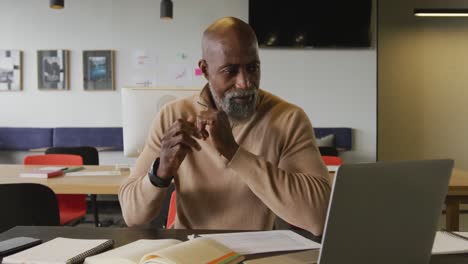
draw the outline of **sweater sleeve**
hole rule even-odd
[[[289,223],[309,231],[316,235],[320,235],[323,231],[330,192],[330,183],[327,170],[323,163],[316,145],[314,133],[309,120],[303,110],[297,110],[284,128],[284,144],[281,149],[280,160],[278,164],[274,164],[259,156],[253,154],[240,147],[227,166],[231,173],[239,176],[265,205],[277,215]]]
[[[136,166],[132,170],[129,177],[121,186],[119,192],[119,199],[122,209],[123,216],[125,221],[128,226],[132,226],[145,224],[157,217],[162,207],[166,194],[167,188],[159,188],[154,186],[150,181],[148,175],[149,168],[160,153],[161,143],[167,123],[164,119],[166,116],[164,108],[163,108],[151,127],[144,149],[136,161]]]

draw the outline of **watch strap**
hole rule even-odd
[[[165,188],[169,187],[172,181],[173,177],[172,177],[168,179],[164,179],[158,176],[157,175],[157,171],[159,167],[160,161],[160,159],[158,158],[153,162],[152,166],[149,171],[148,174],[150,182],[155,186],[161,188]]]

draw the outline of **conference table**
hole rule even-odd
[[[458,231],[459,229],[460,204],[468,203],[468,171],[459,169],[454,169],[450,180],[447,197],[446,198],[446,228],[451,231]]]
[[[11,238],[22,236],[32,237],[41,239],[45,242],[54,238],[59,237],[91,239],[114,239],[114,248],[121,246],[140,239],[176,239],[186,241],[188,235],[195,234],[221,233],[232,232],[237,232],[232,230],[196,230],[174,229],[161,229],[139,228],[106,228],[84,227],[70,227],[62,226],[58,227],[44,226],[17,226],[0,234],[0,241]],[[440,255],[432,256],[430,264],[441,264],[468,263],[468,254],[458,254],[454,255]],[[249,255],[245,256],[247,260],[276,255],[284,254],[286,252],[275,252],[271,253],[265,253]],[[318,238],[305,231],[294,231],[301,235],[314,241],[319,242]]]
[[[114,166],[105,166],[101,165],[97,166],[82,166],[86,169],[79,172],[90,172],[91,175],[87,176],[63,176],[46,179],[28,178],[20,177],[20,173],[31,170],[47,166],[45,165],[20,165],[16,164],[8,165],[0,164],[0,184],[15,183],[38,183],[50,187],[56,194],[117,194],[121,184],[129,175],[129,170],[116,170]],[[119,171],[121,175],[108,175],[102,176],[96,175],[103,171],[109,172],[112,171]],[[97,173],[92,175],[92,171]]]
[[[0,184],[13,183],[37,183],[45,185],[51,188],[55,193],[60,194],[117,194],[121,184],[129,175],[129,170],[119,170],[121,175],[103,176],[94,175],[88,176],[64,176],[47,179],[25,178],[19,177],[20,173],[31,169],[43,167],[43,166],[11,164],[5,165],[0,163]],[[459,231],[460,203],[468,203],[468,171],[458,169],[454,169],[452,175],[449,185],[448,193],[446,199],[446,229],[453,231]],[[86,172],[115,171],[115,166],[109,166],[102,165],[98,166],[84,166]],[[334,172],[330,171],[330,178],[333,179]]]
[[[50,188],[57,194],[90,194],[93,207],[93,213],[96,226],[100,226],[103,224],[99,221],[98,204],[96,196],[100,194],[117,195],[121,184],[129,175],[130,171],[128,170],[116,170],[114,166],[99,166],[95,165],[91,166],[83,166],[85,169],[78,172],[85,172],[90,174],[86,176],[62,176],[47,179],[29,178],[20,177],[20,173],[44,167],[49,167],[46,165],[22,165],[18,164],[8,165],[0,164],[0,184],[17,183],[36,183],[48,186]],[[109,175],[98,175],[100,173],[109,174]],[[111,175],[110,174],[118,173],[120,175]]]

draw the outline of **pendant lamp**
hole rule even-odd
[[[169,19],[167,20],[173,19],[173,4],[171,0],[161,0],[160,9],[160,18],[163,19]]]
[[[64,0],[50,0],[50,8],[57,9],[63,9],[64,7]]]

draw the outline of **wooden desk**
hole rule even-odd
[[[446,198],[446,229],[453,231],[459,231],[459,218],[460,204],[464,203],[468,203],[468,171],[463,170],[459,169],[454,169],[451,177],[449,185],[448,194]]]
[[[83,227],[72,227],[62,226],[58,227],[44,226],[17,226],[0,234],[0,241],[11,238],[21,236],[28,236],[42,239],[44,242],[57,237],[93,239],[114,239],[114,248],[119,247],[137,240],[140,239],[177,239],[183,241],[187,241],[187,236],[195,233],[199,234],[218,233],[237,232],[232,230],[198,230],[176,229],[161,229],[139,228],[105,228]],[[273,252],[274,253],[264,253],[254,254],[246,256],[246,259],[251,259],[282,254]],[[297,233],[314,241],[319,242],[318,238],[305,231],[294,231]]]
[[[121,176],[86,176],[78,177],[62,176],[54,178],[46,179],[23,178],[18,176],[21,172],[35,168],[45,167],[45,165],[38,166],[26,165],[18,165],[0,165],[0,184],[11,183],[37,183],[45,185],[51,188],[56,194],[118,194],[119,187],[123,180],[127,178],[130,172],[128,171],[121,171]],[[84,166],[86,171],[107,171],[114,170],[114,166]]]
[[[82,227],[64,227],[18,226],[0,234],[0,241],[11,238],[21,236],[28,236],[42,239],[44,242],[52,239],[56,237],[81,238],[96,239],[113,239],[115,243],[113,247],[118,247],[129,243],[139,239],[171,239],[187,240],[187,235],[197,233],[208,233],[231,232],[236,231],[222,230],[194,230],[156,229],[134,228],[104,228]],[[442,255],[432,256],[430,264],[441,264],[468,263],[468,254],[460,254],[456,255]],[[280,252],[274,252],[272,253],[266,253],[250,255],[246,256],[246,259],[253,259],[261,257],[283,254]],[[306,232],[298,232],[299,234],[316,241],[317,238]]]

